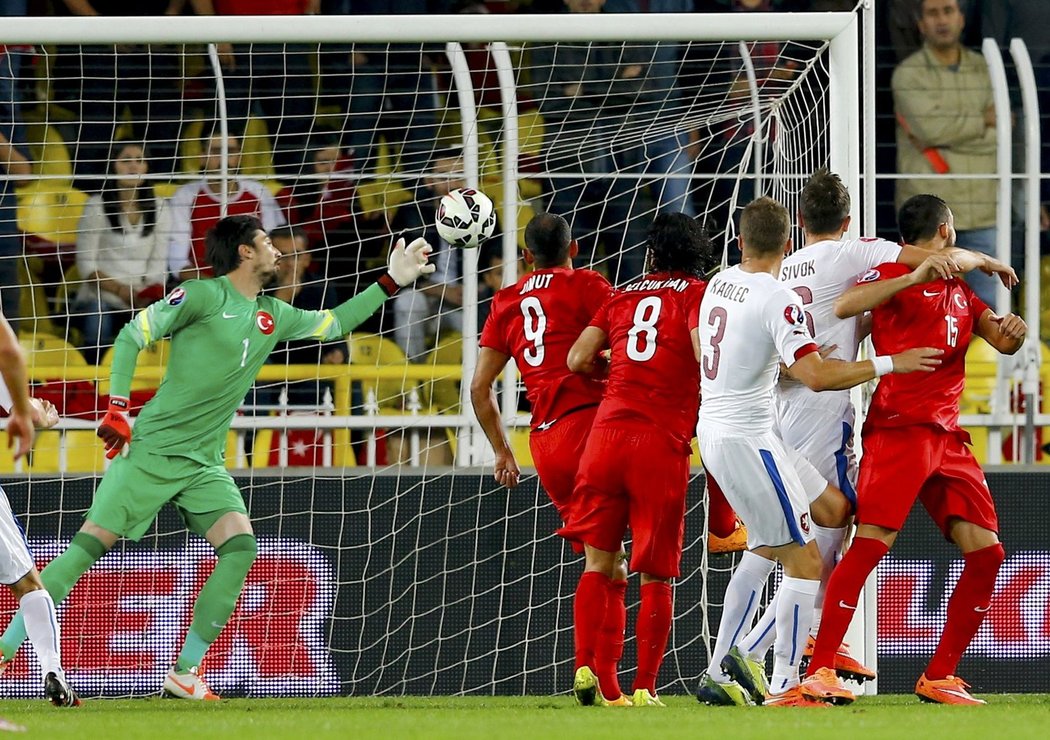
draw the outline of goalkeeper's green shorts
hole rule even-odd
[[[242,495],[227,470],[222,465],[206,465],[188,458],[151,453],[132,444],[129,455],[115,458],[97,487],[92,505],[84,518],[110,532],[137,541],[148,531],[164,504],[172,502],[190,530],[202,536],[222,514],[232,511],[248,514]]]

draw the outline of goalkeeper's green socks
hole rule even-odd
[[[78,531],[67,550],[50,562],[41,573],[41,580],[56,605],[66,597],[83,574],[87,572],[106,552],[106,548],[101,541],[91,535]],[[19,609],[0,640],[0,650],[4,660],[11,660],[27,636],[23,614]]]
[[[232,614],[242,590],[248,573],[257,554],[257,545],[254,535],[242,534],[232,537],[217,549],[218,560],[214,570],[205,583],[194,605],[194,616],[182,649],[179,654],[176,665],[176,670],[185,671],[199,667],[207,650],[216,639]]]

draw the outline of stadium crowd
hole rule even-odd
[[[444,109],[451,83],[446,60],[428,45],[401,44],[311,47],[257,44],[250,48],[219,44],[231,128],[224,142],[216,122],[214,82],[200,47],[0,47],[0,167],[17,180],[0,177],[0,269],[5,315],[25,331],[51,331],[73,341],[91,362],[99,362],[123,321],[185,279],[210,274],[203,260],[203,236],[219,217],[224,153],[228,158],[228,213],[259,215],[264,227],[306,255],[286,277],[310,289],[283,288],[293,300],[328,306],[368,284],[383,267],[392,236],[420,232],[440,247],[431,225],[438,196],[462,184],[455,132]],[[733,182],[689,176],[734,167],[744,156],[751,131],[744,127],[640,135],[628,145],[602,132],[618,128],[634,131],[687,104],[706,82],[700,74],[716,65],[731,71],[717,78],[727,101],[740,94],[740,57],[726,52],[711,60],[688,44],[598,44],[589,47],[539,45],[527,50],[519,86],[522,111],[544,126],[544,144],[521,155],[522,193],[538,210],[567,214],[581,240],[581,257],[619,284],[643,272],[643,231],[655,212],[704,213],[710,230],[724,229]],[[956,209],[961,243],[987,253],[995,248],[995,186],[992,180],[953,180],[951,174],[992,172],[995,158],[995,126],[987,68],[973,48],[984,35],[1001,41],[1025,34],[1044,83],[1047,51],[1044,34],[1049,6],[1038,1],[895,0],[879,5],[880,112],[878,152],[881,172],[925,173],[927,177],[880,182],[880,202],[885,210],[918,192],[940,192]],[[854,0],[551,0],[478,2],[473,0],[153,0],[133,6],[139,15],[740,12],[853,10]],[[426,283],[402,294],[362,328],[389,336],[410,361],[424,361],[443,336],[454,338],[462,327],[459,251],[437,249],[438,271]],[[71,187],[57,199],[82,206],[75,228],[49,235],[19,221],[19,199],[54,187],[55,179],[32,177],[49,172],[40,139],[27,146],[26,127],[43,125],[65,152]],[[4,14],[121,15],[130,6],[111,0],[27,0],[2,3]],[[466,49],[482,112],[499,104],[492,61],[484,47]],[[793,76],[792,54],[779,43],[751,45],[760,81]],[[502,268],[496,238],[480,253],[482,320]],[[347,354],[315,349],[294,352],[296,362],[346,362]],[[994,282],[979,273],[968,278],[985,301],[994,303]],[[378,185],[377,180],[394,172],[401,185]],[[639,174],[648,187],[611,174]],[[751,199],[746,180],[737,200]],[[718,146],[705,146],[702,137],[718,138]]]

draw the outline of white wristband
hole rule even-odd
[[[893,359],[892,356],[876,356],[871,358],[874,368],[876,377],[880,377],[884,375],[892,373],[894,369]]]

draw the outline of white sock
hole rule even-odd
[[[799,683],[799,665],[805,646],[811,623],[816,595],[819,588],[819,581],[784,576],[779,591],[777,603],[776,629],[777,635],[774,644],[774,666],[770,687],[771,693],[781,693],[792,688]]]
[[[37,589],[26,594],[21,598],[20,605],[23,614],[26,632],[37,654],[44,676],[53,671],[60,677],[64,676],[61,664],[60,633],[53,600],[45,589]]]
[[[831,573],[841,557],[843,543],[846,535],[846,527],[834,528],[828,528],[813,524],[814,538],[821,554],[822,564],[820,587],[817,593],[813,617],[813,623],[810,634],[815,638],[820,626],[824,596]]]
[[[750,625],[758,608],[766,582],[776,562],[747,551],[743,555],[731,579],[726,591],[720,623],[710,665],[707,672],[716,682],[725,683],[730,680],[721,668],[721,662],[731,648]]]
[[[776,609],[779,596],[779,587],[772,599],[760,616],[757,622],[750,632],[736,644],[749,658],[764,663],[766,656],[776,637]]]

